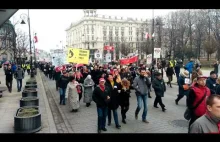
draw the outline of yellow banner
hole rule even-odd
[[[68,55],[67,60],[70,64],[70,62],[73,63],[84,64],[88,64],[89,62],[89,57],[90,53],[89,50],[78,49],[74,48],[68,48]]]

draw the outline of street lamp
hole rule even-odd
[[[25,18],[21,16],[26,16],[27,18],[28,25],[29,29],[29,35],[30,49],[30,56],[31,60],[30,58],[31,62],[30,60],[31,75],[33,74],[32,63],[32,56],[31,43],[31,34],[30,23],[29,10],[28,8],[28,15],[24,14],[20,14],[22,15],[20,16],[22,20],[21,23],[22,24],[26,24],[24,20]]]

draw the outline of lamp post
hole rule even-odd
[[[151,69],[151,73],[152,77],[151,78],[151,83],[153,80],[154,74],[153,76],[154,68],[154,61],[153,63],[154,57],[154,36],[153,38],[154,30],[154,8],[152,11],[152,30],[151,35],[152,45],[151,43],[152,49],[152,58]]]
[[[29,29],[29,35],[30,49],[30,58],[31,62],[30,60],[31,75],[33,74],[32,63],[32,56],[31,43],[32,43],[31,40],[31,34],[30,23],[29,10],[28,8],[28,15],[24,14],[23,14],[20,16],[22,20],[21,23],[22,24],[26,24],[24,20],[24,18],[22,18],[22,15],[27,16],[27,20]]]

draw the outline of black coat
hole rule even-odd
[[[101,90],[99,86],[98,86],[94,89],[93,93],[92,98],[95,103],[96,103],[97,107],[107,107],[108,105],[107,95],[108,97],[109,95],[109,91],[107,87],[106,86],[104,91]]]
[[[114,81],[114,86],[113,88],[111,84],[107,79],[106,83],[107,84],[105,84],[109,91],[110,97],[110,102],[108,104],[108,108],[112,110],[114,110],[118,108],[119,106],[119,95],[118,90],[122,89],[121,88],[121,86],[117,83]]]
[[[157,96],[164,97],[164,92],[166,91],[166,87],[163,79],[161,80],[160,80],[156,78],[155,78],[152,83],[152,87],[154,88],[155,94]]]
[[[101,72],[98,70],[92,70],[91,73],[92,78],[95,84],[99,84],[99,79],[101,76]]]
[[[174,71],[172,67],[168,67],[166,71],[166,75],[168,76],[172,76],[174,73]]]
[[[11,69],[10,70],[6,69],[5,72],[6,77],[6,81],[12,81],[13,79],[13,73]]]
[[[178,80],[179,91],[179,95],[188,95],[189,91],[190,90],[184,90],[183,85],[187,85],[185,83],[185,77],[180,76]]]
[[[62,75],[59,80],[58,83],[58,87],[63,88],[61,89],[66,89],[67,87],[68,82],[69,84],[70,78],[68,77],[66,77]]]
[[[215,94],[216,83],[216,79],[211,78],[209,77],[206,81],[206,86],[210,89],[211,93],[211,94]]]
[[[130,93],[130,89],[127,90],[121,89],[121,93],[119,93],[119,103],[121,107],[128,107],[130,103],[129,104]]]

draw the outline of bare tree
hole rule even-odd
[[[218,47],[218,44],[214,37],[215,36],[208,36],[205,42],[204,43],[204,47],[207,53],[207,59],[209,62],[209,59],[211,55],[211,54],[215,53]]]

